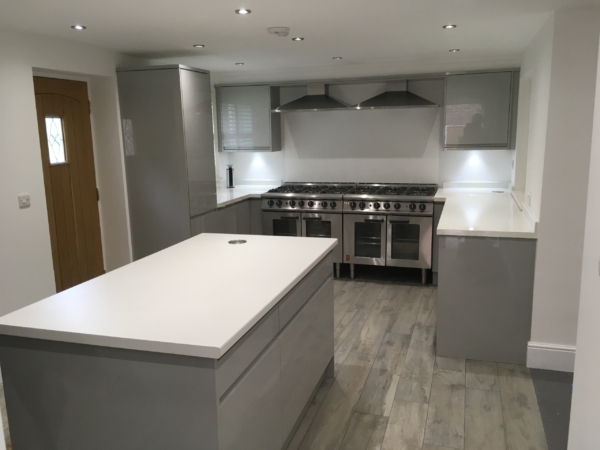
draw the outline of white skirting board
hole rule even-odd
[[[574,372],[575,357],[576,347],[563,345],[535,342],[528,342],[527,359],[527,367],[532,368],[568,372]]]

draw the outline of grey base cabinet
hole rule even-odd
[[[437,314],[436,355],[462,359],[471,359],[518,364],[526,364],[527,344],[530,338],[536,246],[536,241],[529,239],[439,236],[439,276]]]
[[[80,450],[133,449],[156,450],[281,450],[292,435],[324,376],[332,375],[334,345],[332,259],[330,253],[219,360],[7,336],[0,336],[0,356],[11,438],[14,450]]]
[[[433,284],[438,286],[439,260],[439,237],[437,233],[437,230],[443,210],[445,203],[434,203],[433,228],[433,234],[432,257],[432,268]]]
[[[191,221],[191,235],[193,236],[204,233],[247,234],[262,235],[262,212],[260,199],[250,199],[194,217]]]

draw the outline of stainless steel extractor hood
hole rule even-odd
[[[307,86],[308,95],[302,97],[279,107],[273,110],[273,112],[285,113],[290,112],[326,111],[337,110],[345,110],[350,108],[350,105],[333,98],[328,95],[328,86],[324,84],[312,84]]]
[[[438,107],[439,105],[426,99],[405,90],[403,91],[388,91],[364,101],[356,105],[355,108],[360,109],[374,109],[397,108],[422,107]]]

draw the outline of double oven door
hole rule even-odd
[[[263,232],[265,235],[286,236],[296,236],[326,238],[338,238],[338,244],[333,251],[333,263],[342,263],[343,249],[342,243],[343,233],[343,222],[341,214],[316,213],[311,213],[267,212],[263,212]]]
[[[420,268],[426,269],[431,267],[432,232],[433,222],[432,217],[381,215],[345,214],[344,219],[344,262],[357,264]]]

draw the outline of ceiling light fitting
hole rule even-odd
[[[457,28],[457,25],[451,24],[447,24],[449,25],[444,25],[443,28],[446,29],[452,29]]]
[[[71,28],[79,31],[84,30],[88,27],[78,24],[71,26]]]
[[[236,13],[242,15],[246,15],[251,13],[251,10],[244,8],[242,8],[235,11]]]
[[[342,60],[342,57],[336,56],[338,57],[334,57],[331,59],[336,60]]]
[[[237,62],[239,63],[235,63],[235,65],[239,66],[243,66],[244,64],[245,63]]]
[[[206,46],[202,44],[194,44],[193,47],[196,48],[203,48]]]
[[[295,37],[291,39],[294,41],[302,41],[305,39],[302,37]]]
[[[273,34],[279,37],[285,37],[289,35],[290,28],[286,27],[271,27],[267,29],[267,30],[269,34]]]
[[[454,53],[456,53],[460,51],[460,49],[450,49],[449,52]]]

